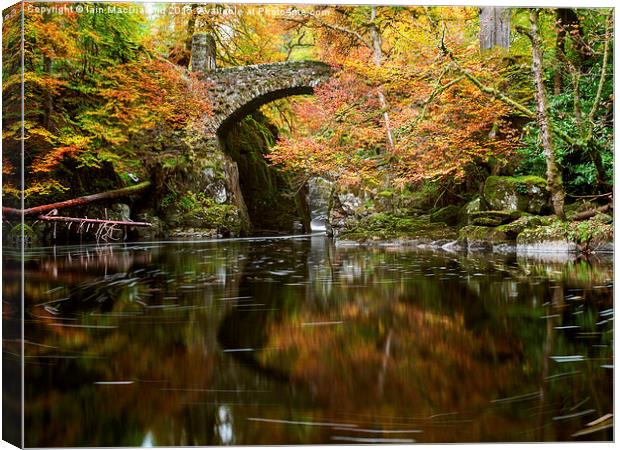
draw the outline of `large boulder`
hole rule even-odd
[[[546,181],[542,178],[535,176],[521,176],[517,177],[491,176],[487,178],[484,186],[483,195],[484,199],[488,205],[490,210],[521,211],[536,214],[541,214],[548,207],[549,201],[549,194],[546,187]]]
[[[470,251],[491,251],[500,247],[502,248],[513,245],[514,241],[504,232],[496,228],[492,228],[484,226],[469,225],[460,229],[457,243],[464,248]]]
[[[516,237],[517,248],[517,252],[521,254],[531,254],[552,252],[553,253],[569,253],[578,251],[577,245],[570,237],[570,228],[567,222],[555,221],[545,225],[532,228],[526,228]]]
[[[433,212],[430,216],[430,222],[433,223],[443,222],[444,223],[451,226],[455,225],[460,221],[461,217],[461,207],[454,205],[448,205]]]

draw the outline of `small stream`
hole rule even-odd
[[[25,261],[25,401],[26,447],[102,446],[161,446],[243,444],[334,444],[613,440],[611,421],[595,420],[613,412],[613,259],[520,258],[514,255],[439,253],[399,247],[340,248],[321,235],[280,238],[258,238],[197,242],[160,242],[28,249]],[[6,250],[5,295],[19,287],[10,263],[17,257]]]

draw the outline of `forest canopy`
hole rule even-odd
[[[193,33],[208,32],[215,40],[217,67],[301,60],[321,60],[333,66],[333,76],[311,96],[275,101],[261,110],[279,128],[279,137],[267,157],[277,167],[306,176],[322,176],[346,185],[391,182],[399,185],[438,182],[475,184],[483,174],[511,173],[549,176],[549,155],[557,166],[557,187],[575,195],[608,192],[612,181],[613,147],[613,15],[611,9],[511,9],[501,12],[508,25],[508,40],[490,48],[483,44],[482,11],[475,7],[331,6],[156,4],[113,4],[56,2],[24,5],[24,69],[18,49],[21,33],[19,4],[4,11],[3,37],[4,153],[3,165],[5,202],[15,203],[19,197],[21,122],[17,108],[24,79],[25,198],[32,205],[66,197],[72,189],[71,174],[85,168],[112,167],[122,180],[132,173],[148,179],[145,162],[156,154],[171,153],[169,142],[196,138],[211,110],[207,85],[192,68],[191,45]],[[537,91],[536,64],[538,54],[541,85]],[[540,121],[541,94],[546,120]]]

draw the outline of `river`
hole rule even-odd
[[[309,444],[611,440],[614,434],[609,420],[595,421],[613,411],[613,267],[611,258],[581,260],[522,258],[514,255],[442,253],[397,247],[337,247],[322,235],[195,242],[162,242],[27,249],[25,260],[25,443],[28,447],[259,444]],[[16,255],[5,249],[5,295],[19,287],[10,270]]]

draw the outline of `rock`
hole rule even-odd
[[[474,225],[490,227],[494,227],[512,222],[520,217],[524,214],[527,214],[519,211],[481,211],[472,213],[469,216],[469,222]]]
[[[138,239],[152,239],[161,236],[165,234],[166,225],[162,219],[153,213],[153,211],[149,210],[138,214],[136,217],[136,221],[141,221],[151,223],[152,227],[136,227],[131,232],[132,236]]]
[[[525,243],[521,243],[517,242],[516,250],[519,255],[527,255],[541,253],[573,253],[578,251],[577,244],[566,239],[550,239],[548,240],[544,240]]]
[[[492,251],[496,245],[497,246],[509,243],[510,239],[506,233],[496,228],[492,228],[481,226],[469,225],[462,228],[459,232],[459,236],[457,243],[468,250],[479,251]]]
[[[526,254],[550,252],[557,252],[568,253],[578,251],[578,247],[576,243],[569,239],[568,232],[568,227],[566,223],[557,221],[548,225],[531,228],[526,229],[519,233],[516,240],[517,244],[517,252],[521,254]]]
[[[518,235],[526,229],[532,228],[546,224],[549,224],[551,219],[547,217],[535,216],[529,216],[523,216],[511,222],[497,227],[497,229],[507,234],[508,238],[515,240]]]
[[[451,226],[455,225],[460,221],[461,215],[461,207],[454,205],[449,205],[442,208],[430,214],[430,222],[433,223],[443,222],[444,223]]]
[[[465,214],[469,216],[470,215],[474,213],[482,211],[484,209],[482,203],[482,201],[480,197],[476,197],[476,198],[472,200],[468,203],[465,205],[463,209]]]
[[[485,182],[483,193],[484,199],[491,210],[522,211],[537,214],[542,213],[549,203],[549,194],[546,188],[546,181],[540,177],[532,176],[507,177],[501,176],[489,176]]]
[[[358,210],[360,209],[363,204],[363,199],[351,192],[342,193],[336,194],[343,210],[346,215],[351,216],[355,215]]]
[[[112,205],[108,211],[108,219],[112,220],[127,221],[131,220],[131,211],[129,205],[122,203],[117,203]]]

